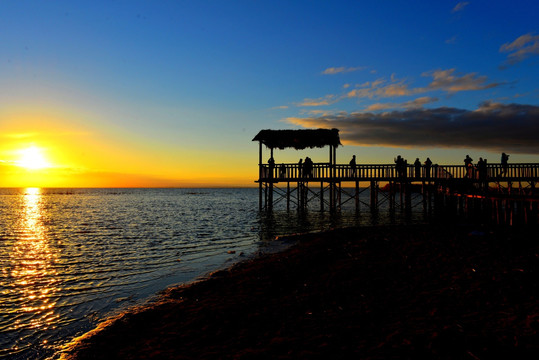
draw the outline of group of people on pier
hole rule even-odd
[[[465,174],[465,178],[472,179],[476,179],[480,181],[486,181],[488,176],[487,165],[487,160],[480,157],[475,167],[472,158],[467,154],[464,160]],[[410,169],[410,175],[416,178],[429,178],[438,176],[438,165],[433,163],[428,156],[423,163],[417,157],[413,164],[413,174]],[[300,159],[297,166],[297,176],[300,178],[313,178],[313,172],[314,164],[310,157],[306,157],[305,160]],[[395,169],[397,177],[404,179],[408,177],[410,167],[407,160],[400,155],[393,159],[395,163]],[[349,163],[348,176],[354,178],[358,176],[357,172],[356,155],[353,155]],[[506,174],[508,169],[508,163],[509,155],[502,153],[501,158],[501,172],[497,175],[502,176]],[[275,162],[272,156],[268,161],[269,169],[269,176],[274,178]],[[279,168],[279,178],[287,178],[287,165],[281,164]]]
[[[414,162],[414,178],[421,178],[422,176],[421,169],[424,168],[425,169],[424,176],[426,178],[431,178],[431,168],[434,166],[436,169],[438,165],[432,163],[432,162],[428,156],[423,165],[418,157]],[[394,159],[395,165],[395,169],[398,177],[402,179],[407,177],[408,161],[399,155]],[[436,172],[435,170],[434,176],[436,176]]]
[[[477,177],[481,181],[485,181],[488,175],[487,168],[487,159],[480,158],[476,165],[474,166],[472,158],[468,155],[465,156],[464,162],[466,170],[466,177],[472,179]],[[506,176],[508,169],[508,165],[509,155],[503,152],[501,156],[501,171],[497,176]]]
[[[311,157],[306,157],[304,163],[302,158],[301,160],[301,157],[298,163],[298,167],[299,177],[305,177],[310,178],[313,176],[312,173],[314,164],[310,158]]]

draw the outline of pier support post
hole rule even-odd
[[[342,184],[340,181],[338,184],[338,195],[337,193],[338,201],[338,208],[340,209],[342,205]]]
[[[261,181],[259,181],[259,211],[263,210],[262,209],[263,204],[262,199],[262,189],[263,185]]]
[[[359,209],[359,203],[360,205],[359,198],[359,181],[356,181],[355,184],[355,207],[357,212]]]
[[[273,209],[273,181],[271,181],[269,182],[268,199],[268,209],[271,210]]]
[[[406,211],[410,211],[411,209],[411,184],[410,182],[406,182],[404,183],[405,201],[405,207]]]
[[[323,181],[321,181],[320,186],[320,211],[324,211],[324,185]]]
[[[371,181],[370,186],[370,205],[372,210],[375,210],[377,206],[378,201],[377,182],[375,181]]]
[[[287,207],[287,211],[291,210],[290,209],[290,182],[287,182],[287,190],[286,195]]]

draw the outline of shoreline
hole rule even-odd
[[[533,241],[536,228],[498,228],[493,231],[470,226],[395,225],[342,229],[285,237],[297,240],[296,244],[277,253],[266,254],[234,264],[229,268],[217,271],[200,280],[163,291],[156,301],[131,309],[98,325],[96,329],[76,339],[60,354],[62,359],[121,358],[209,359],[214,358],[248,359],[253,358],[303,358],[360,356],[367,359],[423,355],[434,357],[488,357],[501,354],[528,356],[539,356],[539,303],[536,298],[539,288],[535,280],[539,269],[539,244]]]

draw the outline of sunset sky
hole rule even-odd
[[[258,144],[250,140],[262,129],[339,128],[344,147],[338,149],[338,162],[345,163],[356,153],[358,163],[391,163],[399,153],[412,162],[417,157],[441,164],[460,164],[467,153],[476,161],[481,156],[496,164],[503,150],[511,155],[510,162],[539,162],[539,1],[200,1],[1,1],[0,10],[0,187],[111,187],[252,186],[257,174]],[[295,162],[308,155],[315,161],[327,161],[327,150],[275,151],[275,162]]]

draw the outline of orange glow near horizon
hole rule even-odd
[[[234,149],[224,149],[219,153],[202,148],[197,150],[183,144],[167,145],[155,140],[144,138],[130,132],[97,122],[92,122],[90,115],[77,116],[72,113],[44,109],[39,110],[0,109],[0,187],[14,187],[18,188],[37,187],[216,187],[254,186],[254,174],[256,174],[256,151],[253,152],[253,161],[243,154],[239,157],[233,154]],[[236,158],[236,163],[230,162],[231,158]]]

